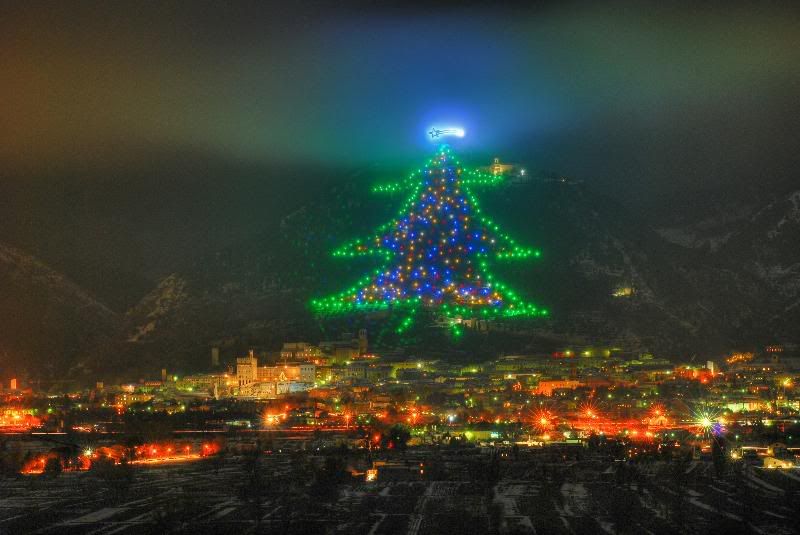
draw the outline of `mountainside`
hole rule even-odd
[[[116,335],[120,320],[118,315],[63,275],[35,258],[16,249],[0,244],[0,354],[0,368],[3,376],[28,372],[29,375],[52,377],[68,372]]]
[[[765,307],[758,283],[750,274],[722,264],[704,251],[678,246],[667,241],[644,222],[611,200],[598,195],[578,184],[542,179],[497,191],[499,196],[486,203],[497,213],[524,214],[524,219],[515,223],[519,238],[541,245],[545,253],[539,274],[517,265],[514,270],[518,282],[531,296],[545,290],[544,300],[553,310],[552,329],[567,341],[617,345],[621,347],[656,352],[668,357],[687,357],[693,353],[720,352],[740,344],[762,343],[773,335],[750,327]]]
[[[551,319],[522,321],[512,326],[517,333],[508,343],[494,338],[490,350],[518,351],[576,344],[610,345],[675,358],[715,356],[734,348],[800,342],[800,191],[778,197],[762,205],[739,205],[735,211],[711,210],[697,218],[683,213],[674,225],[652,228],[644,219],[581,184],[546,176],[475,191],[485,212],[520,243],[542,249],[541,259],[495,263],[492,270],[530,300],[551,309]],[[390,219],[404,198],[372,194],[364,177],[354,176],[326,188],[308,202],[278,218],[279,223],[238,244],[202,255],[190,268],[164,276],[142,300],[123,315],[115,314],[62,276],[33,259],[9,248],[0,248],[0,281],[9,287],[0,300],[3,323],[0,341],[16,366],[35,355],[48,355],[49,370],[70,370],[88,379],[97,376],[132,379],[131,374],[154,377],[162,367],[179,373],[208,368],[210,347],[217,346],[228,359],[252,346],[275,350],[286,339],[316,340],[359,328],[368,321],[371,335],[380,330],[380,319],[357,317],[328,321],[312,317],[306,305],[310,298],[338,291],[375,266],[370,259],[334,259],[329,252],[352,237],[368,235],[376,226]],[[415,351],[435,348],[422,343]],[[469,354],[471,348],[462,344],[462,353]]]
[[[798,343],[800,327],[800,189],[777,196],[763,205],[746,207],[728,217],[722,214],[682,226],[660,229],[660,234],[670,241],[679,243],[686,249],[706,250],[709,264],[719,266],[718,271],[724,280],[737,284],[743,303],[759,303],[758,331],[779,339]],[[704,237],[697,238],[696,228],[704,229]],[[678,235],[685,239],[675,239]]]
[[[780,311],[791,307],[797,295],[790,247],[767,248],[756,237],[792,223],[791,202],[765,208],[758,216],[723,230],[731,235],[724,250],[671,241],[613,202],[571,182],[542,177],[478,192],[486,213],[497,219],[518,241],[544,250],[540,260],[498,263],[493,270],[534,301],[552,310],[551,320],[523,322],[520,348],[538,347],[532,341],[541,336],[561,344],[609,344],[683,359],[695,354],[719,354],[737,346],[751,347],[776,341],[793,342],[798,336],[793,323],[780,320]],[[392,214],[403,198],[372,195],[359,179],[333,186],[316,200],[282,218],[280,225],[247,247],[214,255],[188,274],[170,276],[129,315],[129,346],[170,348],[179,367],[204,366],[211,343],[244,350],[248,343],[274,349],[282,340],[294,337],[314,340],[321,335],[336,336],[336,328],[357,329],[367,318],[316,322],[305,306],[309,298],[337,291],[374,266],[369,259],[332,259],[329,251],[351,237],[365,235]],[[775,210],[788,209],[786,223]],[[761,247],[760,257],[751,249]]]

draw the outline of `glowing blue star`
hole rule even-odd
[[[464,137],[465,133],[464,128],[452,127],[448,127],[442,128],[432,127],[428,134],[432,138],[430,139],[435,139],[444,136]]]

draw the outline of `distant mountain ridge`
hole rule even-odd
[[[797,310],[800,305],[800,189],[781,195],[759,207],[753,207],[739,216],[726,221],[719,217],[675,228],[660,229],[659,233],[669,241],[676,242],[687,248],[708,249],[711,261],[727,266],[731,278],[751,278],[751,283],[742,289],[743,296],[768,301],[764,310],[766,324],[775,328],[776,337],[783,333],[797,341],[799,327]],[[699,225],[707,231],[705,236],[697,237],[693,233]],[[687,237],[695,236],[695,239],[675,239],[676,235]]]
[[[480,193],[485,212],[496,217],[519,242],[543,248],[541,261],[499,264],[495,270],[527,296],[553,310],[552,320],[530,326],[531,334],[545,335],[568,344],[619,345],[681,359],[695,353],[715,354],[737,347],[798,340],[794,324],[779,317],[780,309],[792,309],[796,281],[779,264],[750,261],[760,240],[741,241],[745,231],[757,236],[771,232],[772,210],[789,209],[784,227],[794,221],[792,204],[779,203],[746,222],[735,218],[729,223],[730,247],[720,250],[673,242],[610,200],[571,182],[535,179]],[[224,308],[224,296],[238,295],[235,307],[251,309],[252,315],[231,314],[230,330],[213,333],[259,341],[254,325],[312,339],[318,328],[303,305],[311,297],[332,291],[370,268],[370,261],[331,259],[329,252],[351,236],[367,235],[374,226],[386,220],[399,200],[367,194],[358,180],[337,184],[315,201],[285,216],[277,229],[249,248],[233,255],[239,259],[211,276],[189,275],[193,307],[214,306]],[[763,253],[764,258],[791,258],[789,249]],[[268,303],[284,311],[276,315],[263,309]],[[790,299],[779,306],[778,295]],[[274,345],[281,337],[266,336]],[[188,316],[185,309],[173,319]]]
[[[65,276],[32,256],[12,247],[0,243],[0,354],[0,369],[3,375],[25,373],[51,376],[69,372],[91,353],[114,337],[120,325],[120,316]]]
[[[714,357],[734,348],[753,348],[769,343],[800,343],[800,190],[780,195],[764,204],[740,205],[733,214],[720,207],[700,213],[682,215],[672,224],[652,228],[646,220],[578,182],[533,178],[478,192],[484,209],[521,243],[542,249],[542,259],[496,264],[492,269],[527,298],[551,309],[552,319],[523,324],[522,333],[515,341],[518,350],[546,350],[537,340],[546,339],[557,345],[611,345],[681,359],[696,355]],[[358,319],[330,326],[312,317],[306,305],[310,297],[327,294],[371,268],[370,260],[331,259],[332,248],[352,237],[364,235],[390,218],[402,199],[371,194],[359,175],[331,184],[299,208],[293,207],[254,237],[226,249],[205,254],[187,269],[165,275],[141,301],[124,314],[116,314],[61,274],[16,249],[0,246],[0,284],[12,290],[0,296],[0,356],[17,367],[27,366],[30,373],[65,371],[84,377],[154,376],[162,366],[181,373],[208,368],[210,347],[217,346],[229,357],[251,346],[275,350],[285,340],[313,340],[338,335],[337,328],[358,329]],[[49,365],[40,370],[37,357],[45,356]]]

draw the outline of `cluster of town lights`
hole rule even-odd
[[[85,471],[91,469],[93,463],[102,460],[110,462],[116,465],[127,463],[133,465],[176,463],[198,460],[218,453],[220,449],[218,444],[211,442],[204,442],[197,448],[189,443],[154,443],[144,444],[130,448],[121,445],[105,446],[95,448],[87,447],[79,455],[72,457],[65,457],[58,453],[52,452],[37,455],[26,461],[22,468],[21,473],[26,474],[40,474],[45,472],[50,464],[57,463],[59,471]]]

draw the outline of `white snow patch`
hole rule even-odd
[[[796,481],[800,481],[800,476],[798,476],[790,471],[786,471],[782,470],[778,472],[786,477],[787,477]]]
[[[648,499],[643,499],[645,497],[639,496],[639,500],[642,506],[651,511],[660,519],[666,519],[665,512],[651,504],[650,501],[654,501],[650,492],[646,489],[643,490]]]
[[[611,535],[616,535],[616,531],[613,523],[605,521],[597,520],[599,525],[603,530],[605,532]]]
[[[65,525],[76,524],[93,523],[100,522],[126,510],[126,508],[104,508],[83,516],[63,522]]]
[[[560,489],[563,497],[564,497],[564,508],[569,516],[573,516],[587,510],[586,504],[588,496],[588,491],[582,483],[564,483]],[[577,511],[573,512],[570,505],[574,505]]]
[[[701,502],[695,498],[690,498],[689,502],[698,507],[708,511],[720,514],[729,518],[733,520],[739,521],[743,520],[740,517],[734,514],[719,510],[703,502]]]
[[[761,486],[766,489],[779,493],[783,494],[784,490],[769,483],[757,477],[754,473],[751,472],[747,474],[748,479]]]

